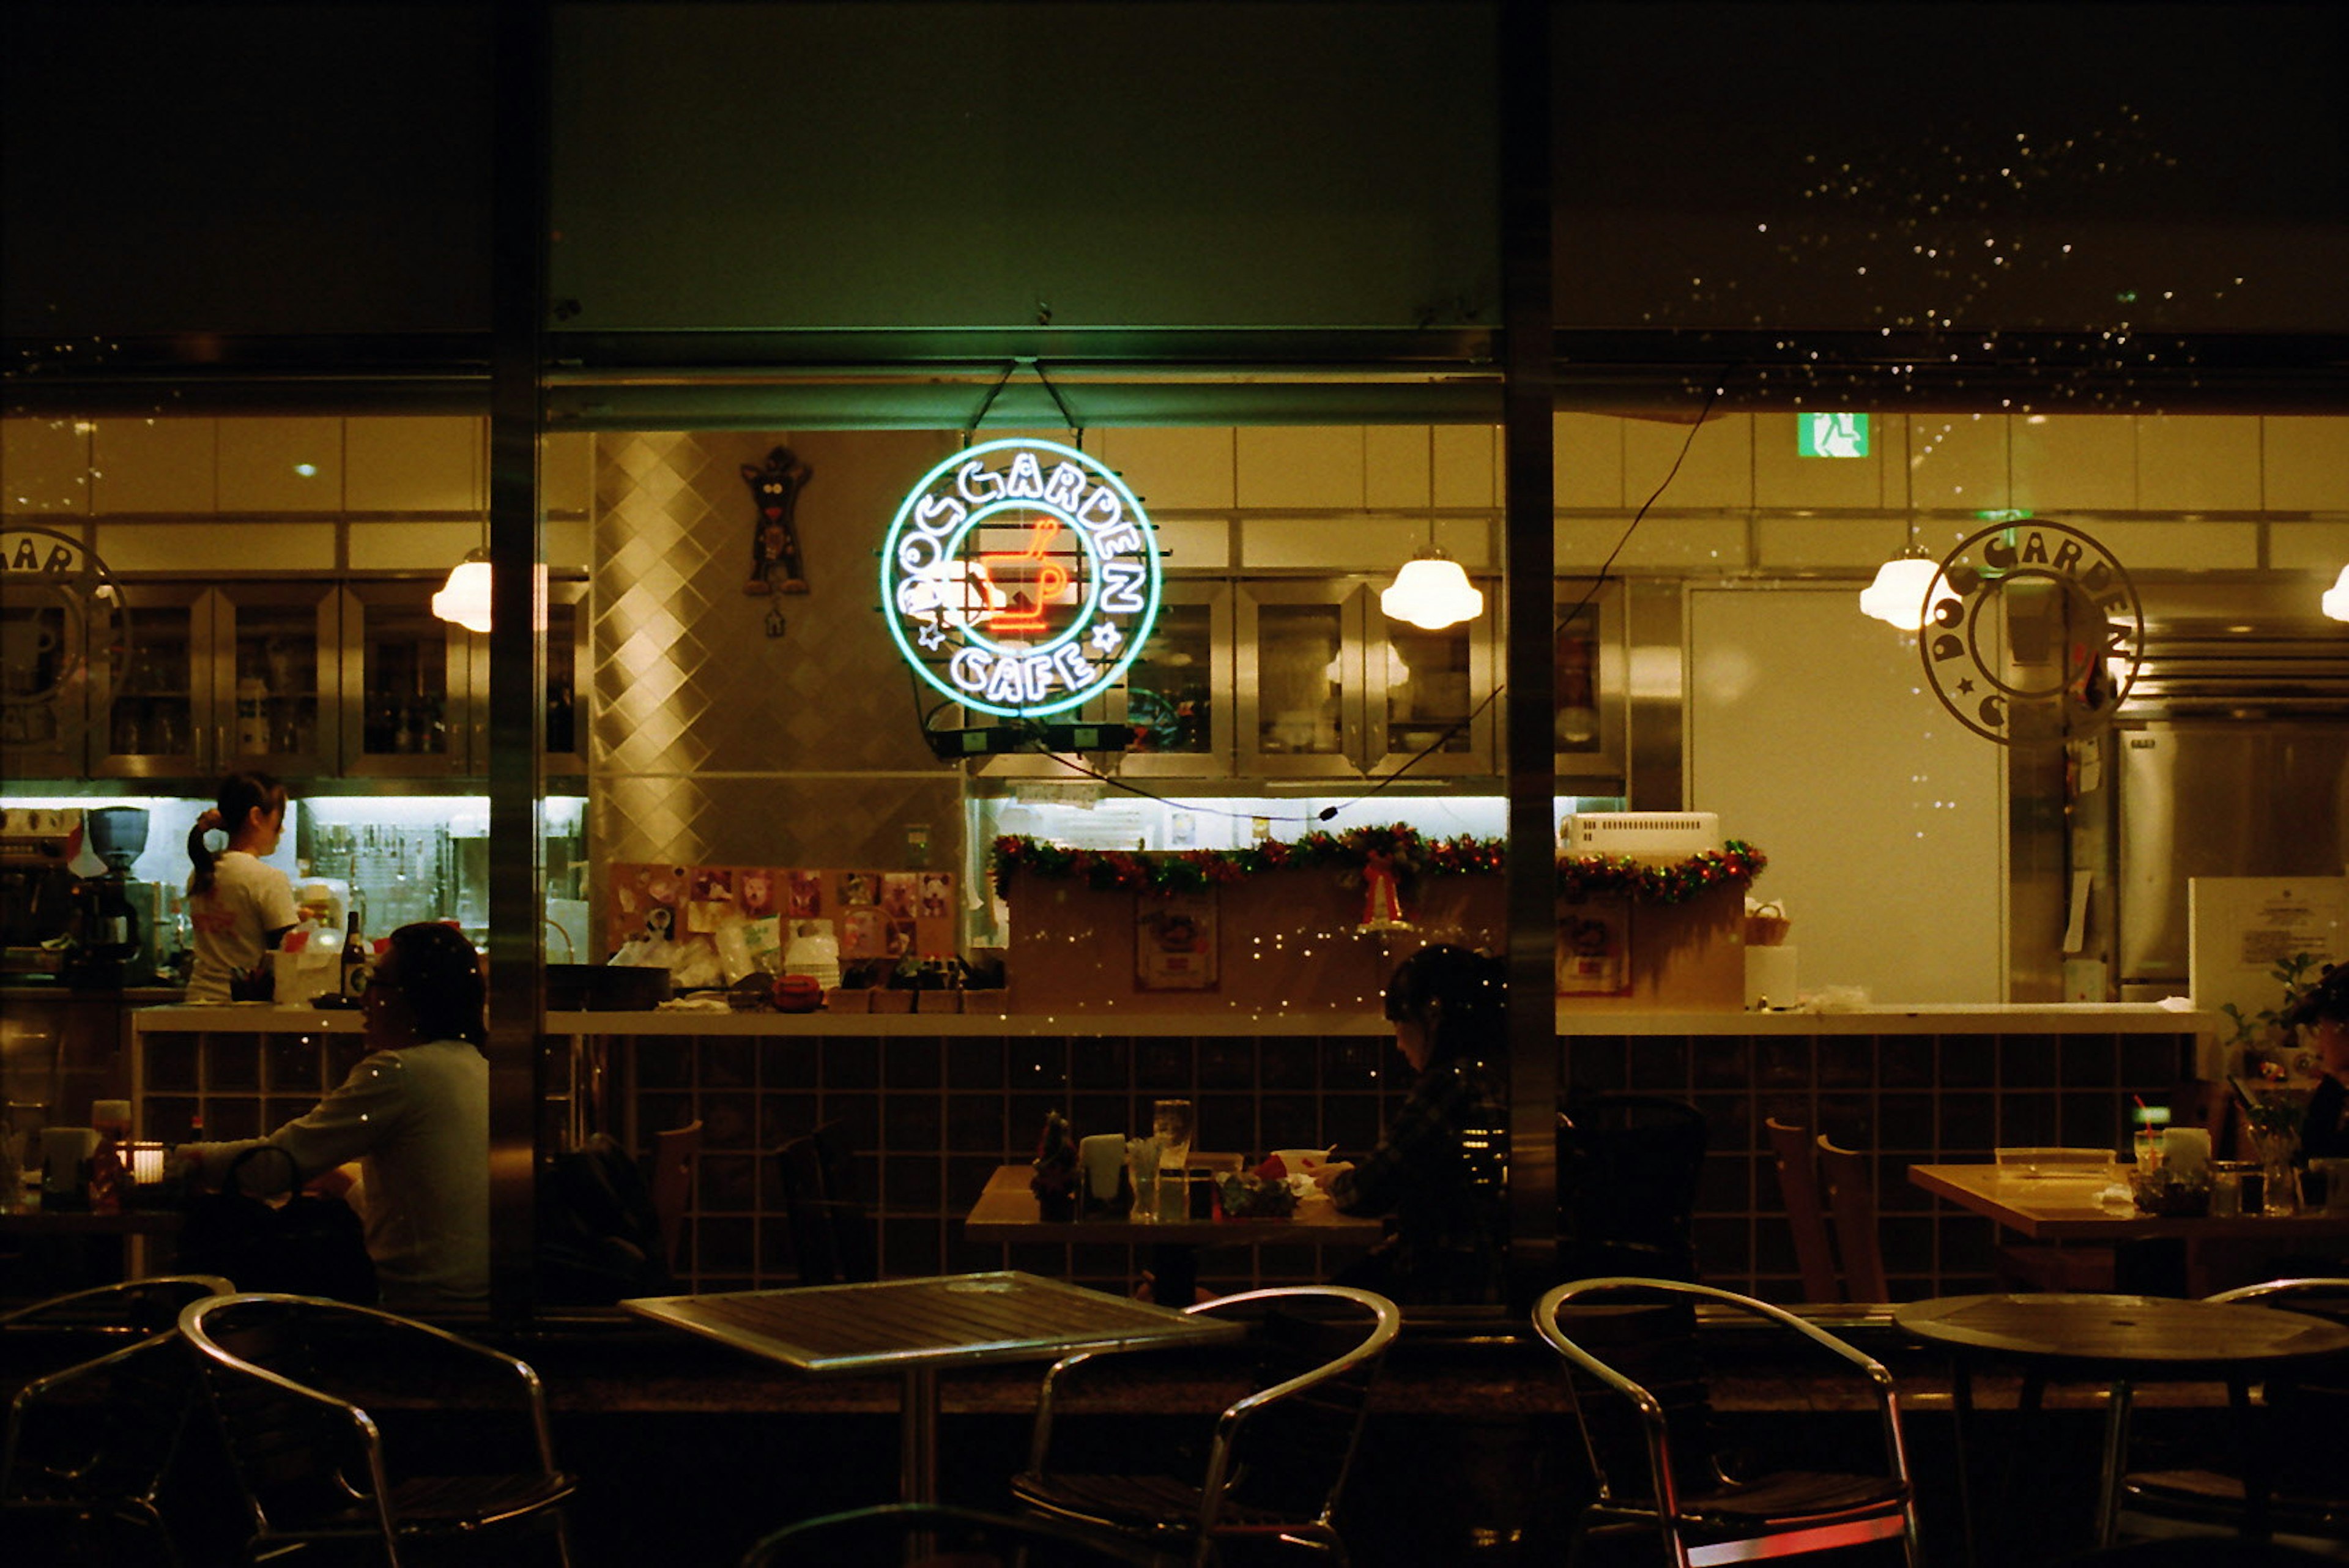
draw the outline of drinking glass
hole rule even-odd
[[[1158,1194],[1162,1216],[1180,1220],[1187,1215],[1188,1194],[1186,1171],[1194,1130],[1193,1106],[1188,1099],[1160,1099],[1154,1103],[1153,1134],[1160,1150]]]

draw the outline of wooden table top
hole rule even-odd
[[[2172,1237],[2191,1240],[2260,1238],[2287,1246],[2349,1237],[2349,1213],[2320,1213],[2288,1216],[2164,1217],[2139,1214],[2134,1208],[2102,1204],[2099,1194],[2116,1180],[2126,1182],[2127,1167],[2085,1168],[2082,1176],[2055,1166],[2033,1176],[2015,1167],[1978,1163],[1909,1166],[1909,1183],[1986,1216],[2030,1239],[2124,1241]]]
[[[1015,1272],[1000,1272],[860,1283],[628,1300],[619,1303],[629,1312],[810,1373],[862,1374],[944,1366],[1039,1359],[1076,1351],[1237,1337],[1243,1326]]]
[[[2032,1359],[2066,1362],[2112,1368],[2230,1367],[2349,1353],[2349,1327],[2312,1316],[2260,1305],[2132,1295],[2048,1293],[1945,1297],[1907,1303],[1896,1308],[1895,1322],[1904,1330],[1935,1343]]]
[[[1218,1221],[1211,1219],[1138,1221],[1128,1216],[1082,1211],[1071,1220],[1043,1220],[1030,1185],[1034,1171],[1028,1164],[999,1166],[965,1220],[965,1235],[973,1241],[1016,1243],[1051,1242],[1102,1242],[1167,1246],[1216,1246],[1277,1244],[1315,1244],[1370,1247],[1383,1239],[1381,1219],[1342,1214],[1328,1200],[1300,1199],[1291,1219]]]

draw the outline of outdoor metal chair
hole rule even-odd
[[[654,1133],[648,1187],[650,1203],[659,1224],[664,1264],[673,1276],[678,1272],[683,1230],[695,1166],[702,1140],[703,1120],[698,1118],[680,1127]]]
[[[1081,1366],[1105,1359],[1126,1365],[1143,1353],[1084,1353],[1061,1359],[1046,1376],[1034,1429],[1029,1469],[1012,1480],[1012,1492],[1023,1510],[1165,1551],[1185,1550],[1196,1565],[1216,1562],[1224,1547],[1239,1542],[1282,1542],[1318,1549],[1342,1564],[1349,1555],[1333,1521],[1361,1437],[1371,1389],[1382,1357],[1401,1327],[1401,1311],[1385,1297],[1355,1288],[1319,1285],[1268,1288],[1199,1303],[1187,1312],[1248,1321],[1252,1328],[1239,1353],[1251,1358],[1249,1391],[1217,1412],[1203,1471],[1185,1473],[1110,1473],[1068,1469],[1052,1452],[1057,1417]]]
[[[176,1564],[183,1556],[158,1500],[199,1398],[188,1347],[174,1329],[165,1329],[84,1363],[33,1380],[17,1391],[9,1407],[0,1460],[0,1535],[16,1561],[112,1563],[158,1560]]]
[[[1591,1537],[1655,1534],[1664,1562],[1683,1568],[1825,1552],[1869,1542],[1900,1539],[1910,1568],[1922,1568],[1915,1501],[1892,1378],[1876,1360],[1782,1308],[1720,1289],[1674,1281],[1615,1278],[1571,1282],[1547,1292],[1533,1314],[1536,1330],[1564,1358],[1576,1417],[1598,1492],[1576,1521],[1568,1558],[1571,1562]],[[1814,1358],[1868,1382],[1878,1408],[1883,1439],[1883,1474],[1744,1467],[1724,1449],[1716,1425],[1695,1319],[1699,1305],[1731,1309],[1780,1328],[1826,1354]]]
[[[920,1560],[965,1565],[1000,1564],[1007,1568],[1141,1568],[1154,1560],[1146,1552],[1114,1542],[1081,1535],[1037,1519],[1018,1519],[947,1505],[900,1503],[876,1506],[825,1516],[788,1526],[763,1538],[741,1561],[739,1568],[905,1568],[913,1542],[927,1541],[934,1554]]]
[[[2232,1454],[2232,1462],[2193,1462],[2124,1475],[2115,1518],[2100,1521],[2099,1544],[2111,1545],[2127,1515],[2180,1521],[2257,1536],[2283,1535],[2349,1542],[2349,1486],[2337,1461],[2338,1437],[2349,1420],[2349,1366],[2333,1366],[2269,1378],[2263,1388],[2269,1429],[2258,1434],[2268,1494],[2256,1504],[2247,1482],[2252,1455]],[[2209,1301],[2268,1305],[2349,1324],[2349,1278],[2300,1278],[2267,1282],[2212,1294]],[[2240,1412],[2248,1407],[2249,1386],[2230,1382],[2230,1399]],[[2118,1463],[2127,1464],[2128,1438],[2124,1409]]]
[[[506,1533],[544,1533],[558,1563],[570,1563],[561,1507],[576,1484],[554,1465],[542,1385],[528,1364],[440,1329],[376,1309],[296,1295],[242,1294],[199,1301],[181,1313],[179,1329],[191,1346],[242,1489],[251,1528],[246,1561],[256,1562],[298,1542],[371,1543],[391,1568],[411,1544]],[[358,1399],[389,1400],[395,1389],[401,1398],[468,1413],[467,1447],[484,1450],[471,1469],[447,1464],[453,1456],[437,1445],[430,1458],[448,1468],[426,1470],[411,1453],[388,1451],[381,1410],[372,1413]]]

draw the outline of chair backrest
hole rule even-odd
[[[900,1503],[869,1507],[805,1521],[773,1532],[758,1542],[741,1561],[740,1568],[903,1568],[912,1540],[928,1537],[934,1553],[922,1561],[978,1568],[979,1564],[1028,1565],[1031,1568],[1119,1568],[1154,1562],[1148,1551],[1073,1532],[1040,1520],[1010,1518],[950,1505]]]
[[[1559,1117],[1559,1236],[1562,1265],[1569,1269],[1598,1267],[1609,1273],[1638,1272],[1686,1277],[1693,1273],[1692,1219],[1709,1134],[1702,1113],[1690,1104],[1666,1096],[1626,1094],[1576,1096]]]
[[[1711,1490],[1721,1482],[1721,1433],[1710,1399],[1709,1374],[1697,1333],[1697,1306],[1728,1307],[1797,1335],[1869,1376],[1884,1392],[1889,1433],[1897,1436],[1897,1415],[1890,1414],[1889,1376],[1878,1364],[1833,1335],[1775,1305],[1712,1286],[1655,1279],[1611,1278],[1568,1282],[1546,1292],[1532,1314],[1537,1332],[1565,1360],[1572,1405],[1602,1501],[1672,1511],[1682,1491]],[[1890,1443],[1892,1462],[1903,1463],[1899,1443]]]
[[[1806,1302],[1819,1303],[1843,1302],[1819,1192],[1815,1147],[1807,1129],[1770,1117],[1764,1120]]]
[[[9,1406],[4,1446],[0,1444],[0,1505],[28,1495],[127,1504],[151,1517],[155,1497],[181,1440],[197,1393],[189,1347],[175,1330],[164,1330],[91,1360],[33,1380],[17,1392]]]
[[[682,1239],[683,1220],[690,1190],[694,1163],[699,1150],[703,1123],[698,1117],[684,1126],[654,1133],[649,1181],[650,1202],[659,1225],[666,1264],[672,1273],[677,1272]]]
[[[787,1142],[778,1153],[795,1262],[802,1285],[870,1282],[878,1277],[877,1254],[871,1219],[856,1190],[853,1147],[842,1125],[834,1121]]]
[[[44,1327],[113,1329],[143,1336],[173,1327],[183,1306],[209,1295],[233,1293],[234,1287],[227,1279],[206,1274],[170,1274],[116,1282],[51,1297],[0,1314],[0,1329]]]
[[[2349,1422],[2349,1369],[2334,1359],[2282,1370],[2268,1378],[2262,1389],[2271,1424],[2270,1449],[2278,1462],[2278,1486],[2310,1496],[2339,1498],[2343,1492],[2337,1459],[2338,1435]],[[2297,1277],[2263,1282],[2216,1293],[2209,1301],[2264,1305],[2349,1324],[2349,1279],[2332,1277]]]
[[[1858,1303],[1882,1303],[1891,1299],[1883,1264],[1870,1156],[1837,1147],[1823,1135],[1816,1140],[1820,1177],[1826,1188],[1847,1300]]]
[[[1401,1327],[1401,1311],[1384,1296],[1350,1287],[1313,1285],[1267,1288],[1218,1298],[1185,1309],[1188,1314],[1249,1322],[1249,1349],[1255,1362],[1251,1391],[1221,1412],[1203,1490],[1209,1517],[1233,1503],[1294,1521],[1328,1521],[1341,1495],[1359,1442],[1377,1371]]]
[[[2349,1323],[2349,1279],[2332,1277],[2295,1277],[2266,1281],[2218,1293],[2206,1299],[2215,1303],[2251,1303]]]

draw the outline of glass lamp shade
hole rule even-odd
[[[486,551],[476,549],[452,569],[443,588],[432,596],[430,606],[435,617],[462,625],[471,631],[487,634],[492,628],[492,567]]]
[[[2337,620],[2349,621],[2349,565],[2344,565],[2333,587],[2323,595],[2320,601],[2323,611],[2327,617]]]
[[[1381,593],[1381,607],[1387,616],[1426,629],[1439,629],[1475,618],[1484,610],[1484,595],[1470,583],[1463,568],[1454,561],[1441,556],[1414,558],[1402,568],[1393,584]]]
[[[1903,556],[1884,562],[1872,583],[1858,596],[1861,612],[1904,630],[1920,630],[1924,618],[1926,596],[1939,569],[1937,563],[1922,556]]]

